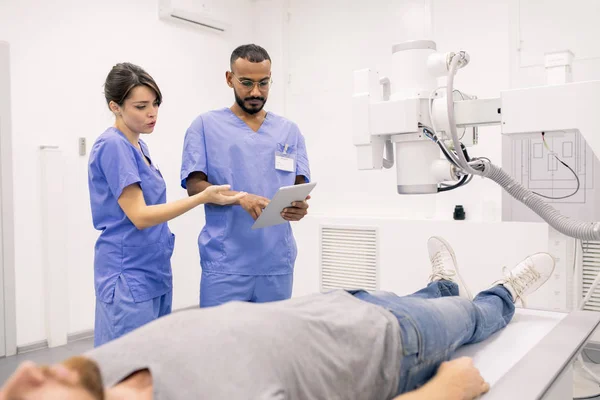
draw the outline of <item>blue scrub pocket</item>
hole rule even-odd
[[[170,237],[161,242],[143,246],[123,246],[123,271],[133,297],[136,303],[146,301],[163,294],[171,288],[171,269],[170,258],[173,251],[174,237]]]
[[[175,240],[175,236],[172,232],[169,237],[168,241],[165,247],[165,257],[168,262],[171,258],[174,251]]]
[[[137,270],[152,271],[165,264],[167,251],[166,253],[166,245],[161,242],[143,246],[123,246],[123,262],[124,270],[130,271]]]
[[[294,145],[287,144],[287,151],[286,148],[285,149],[286,145],[285,143],[277,143],[277,152],[284,153],[284,149],[285,151],[286,149],[285,154],[294,155],[296,154],[296,146]]]

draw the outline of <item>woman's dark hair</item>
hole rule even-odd
[[[134,88],[140,86],[146,86],[155,92],[156,96],[156,101],[159,106],[162,102],[162,94],[157,84],[151,76],[139,66],[129,63],[119,63],[112,68],[107,77],[104,86],[104,92],[107,105],[112,101],[121,106],[122,106]]]

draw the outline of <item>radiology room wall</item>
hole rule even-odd
[[[455,1],[425,0],[354,2],[351,8],[343,1],[290,0],[288,59],[290,64],[289,89],[286,93],[286,111],[300,126],[306,137],[314,180],[320,182],[311,201],[311,221],[295,227],[300,252],[296,268],[296,294],[312,292],[319,287],[319,228],[332,223],[353,227],[365,225],[379,227],[381,231],[395,236],[396,242],[382,236],[378,261],[382,276],[412,280],[413,269],[428,269],[424,244],[413,243],[413,236],[405,236],[403,229],[414,229],[424,243],[424,232],[436,234],[429,221],[451,220],[453,207],[459,203],[466,208],[467,222],[447,222],[461,232],[466,227],[495,245],[488,249],[484,245],[470,246],[467,251],[475,254],[474,260],[492,258],[509,266],[517,260],[504,260],[500,254],[505,245],[512,249],[517,240],[524,251],[534,252],[550,250],[559,261],[554,277],[537,304],[554,309],[564,308],[569,304],[573,255],[564,238],[549,241],[544,230],[535,232],[545,237],[512,235],[493,225],[502,218],[501,191],[493,182],[476,179],[468,186],[459,190],[434,196],[400,196],[395,193],[395,171],[357,171],[355,149],[352,143],[352,125],[351,104],[353,70],[371,67],[389,76],[392,43],[424,37],[435,40],[439,51],[467,50],[471,57],[470,65],[458,72],[455,84],[462,91],[482,98],[499,96],[501,89],[545,84],[543,53],[567,48],[576,52],[572,75],[577,80],[598,79],[600,50],[596,39],[600,30],[593,20],[598,6],[595,0],[562,1],[498,0],[459,0]],[[479,145],[470,149],[472,155],[485,156],[501,166],[502,141],[499,127],[482,127],[479,134]],[[451,235],[452,242],[459,248],[464,241],[473,243],[467,233]],[[538,229],[524,223],[514,232],[528,232]],[[408,261],[407,269],[396,268],[399,259]],[[395,221],[396,230],[390,230],[390,225],[377,217]],[[447,226],[443,221],[438,232],[444,233]],[[398,287],[404,293],[414,287]],[[480,267],[498,268],[492,263]],[[413,224],[413,220],[421,220],[423,224]],[[493,275],[496,271],[491,269],[485,272]]]
[[[509,87],[509,7],[506,1],[489,1],[465,0],[452,2],[413,0],[402,1],[378,0],[371,2],[353,2],[353,7],[347,7],[345,1],[290,0],[288,57],[290,66],[289,89],[286,95],[286,114],[298,123],[306,138],[314,181],[318,182],[311,204],[311,215],[318,221],[295,228],[300,251],[296,271],[296,293],[307,293],[318,287],[319,271],[319,227],[335,218],[337,224],[360,226],[365,219],[398,237],[398,243],[382,237],[379,245],[392,247],[380,249],[379,268],[386,269],[399,264],[399,260],[407,260],[413,267],[426,268],[421,262],[411,262],[426,257],[424,243],[417,248],[401,244],[401,231],[384,229],[380,217],[392,218],[404,226],[398,219],[451,220],[454,205],[464,205],[468,221],[456,223],[469,223],[482,234],[493,234],[495,225],[482,225],[478,223],[499,221],[501,216],[500,191],[493,183],[477,179],[461,190],[433,196],[399,196],[396,192],[396,169],[380,171],[358,171],[352,137],[351,103],[353,70],[371,68],[379,70],[383,76],[391,76],[391,48],[394,43],[421,38],[434,39],[440,51],[468,50],[472,62],[456,77],[456,88],[483,97],[498,96],[500,90]],[[479,137],[480,143],[470,154],[484,155],[500,164],[501,141],[499,127],[481,128]],[[402,269],[395,269],[390,276],[402,280]],[[425,232],[436,233],[425,221]],[[415,249],[419,254],[406,255],[407,249]],[[541,250],[532,242],[529,250]]]
[[[94,302],[93,273],[93,246],[98,233],[92,228],[87,183],[87,156],[78,156],[77,138],[86,137],[88,153],[94,140],[113,120],[104,103],[102,84],[111,66],[118,62],[129,61],[143,66],[157,81],[165,97],[155,132],[148,140],[153,157],[159,164],[168,187],[168,198],[172,200],[187,195],[179,186],[179,172],[183,139],[186,128],[197,114],[215,108],[230,105],[233,97],[224,82],[229,56],[235,46],[254,39],[254,3],[248,0],[203,1],[217,17],[224,15],[232,30],[222,35],[159,21],[157,17],[157,2],[152,0],[108,1],[80,1],[2,0],[0,4],[0,39],[10,42],[12,53],[12,87],[17,319],[18,346],[45,340],[43,283],[40,187],[40,144],[59,145],[66,168],[64,200],[68,210],[65,216],[68,272],[65,285],[68,289],[68,333],[76,333],[93,328]],[[199,269],[196,239],[203,222],[203,210],[196,210],[169,225],[178,238],[173,259],[174,277],[174,309],[197,304]]]
[[[467,187],[434,196],[400,196],[396,194],[396,170],[358,171],[356,167],[356,150],[352,143],[352,117],[351,112],[352,74],[355,69],[368,68],[379,70],[381,76],[391,76],[391,48],[394,43],[421,38],[434,39],[439,51],[466,50],[470,55],[470,64],[458,72],[454,87],[480,98],[498,97],[502,89],[545,84],[544,52],[571,49],[576,53],[573,70],[575,80],[598,79],[600,47],[596,38],[600,30],[593,22],[597,5],[596,0],[579,0],[572,2],[556,0],[542,2],[527,0],[459,0],[453,1],[431,0],[376,0],[372,2],[348,2],[341,0],[289,0],[289,20],[286,46],[289,69],[286,114],[299,124],[306,138],[314,179],[320,183],[311,202],[313,213],[341,215],[390,215],[409,218],[420,217],[451,220],[454,205],[463,204],[469,221],[499,221],[501,217],[501,190],[495,183],[475,178]],[[489,157],[496,164],[501,165],[502,142],[499,127],[480,127],[478,145],[469,149],[472,155]]]
[[[508,8],[505,1],[489,1],[465,0],[456,2],[412,0],[403,1],[379,0],[372,2],[353,2],[349,8],[346,1],[291,0],[290,4],[289,45],[290,84],[286,99],[288,116],[299,124],[306,137],[314,178],[319,184],[312,202],[314,212],[341,215],[390,215],[412,218],[417,217],[451,219],[454,204],[463,204],[470,220],[497,221],[500,217],[500,192],[493,184],[476,179],[470,186],[458,191],[435,196],[397,196],[395,169],[382,171],[358,171],[352,137],[351,99],[353,92],[353,70],[368,68],[380,70],[382,76],[391,76],[391,48],[394,43],[421,38],[434,39],[440,51],[469,50],[472,64],[459,72],[455,87],[481,97],[498,95],[509,83]],[[484,155],[500,163],[500,143],[499,128],[481,129],[479,146],[471,153]]]
[[[370,67],[390,76],[391,46],[396,42],[421,38],[435,39],[440,51],[468,50],[472,61],[456,77],[456,86],[463,91],[481,97],[494,97],[510,85],[544,83],[538,57],[520,60],[524,69],[515,69],[518,31],[514,12],[519,0],[371,0],[247,0],[203,1],[210,11],[228,20],[233,29],[221,35],[157,20],[157,0],[103,1],[81,1],[1,0],[0,5],[0,39],[11,43],[17,316],[18,346],[45,340],[42,244],[42,207],[40,199],[40,144],[59,146],[65,166],[66,246],[68,305],[68,333],[76,333],[93,328],[93,245],[98,233],[92,227],[87,186],[87,156],[78,156],[77,138],[86,137],[88,154],[94,139],[113,122],[102,97],[102,82],[113,63],[126,60],[142,65],[155,77],[165,95],[159,122],[148,142],[166,180],[169,200],[185,196],[178,183],[184,131],[195,116],[201,112],[230,104],[233,99],[223,80],[230,51],[238,44],[254,41],[268,49],[273,59],[273,86],[267,109],[293,119],[300,127],[306,138],[314,181],[319,182],[311,201],[310,218],[294,227],[299,249],[294,294],[305,294],[319,289],[319,227],[325,224],[378,226],[388,237],[381,241],[380,264],[388,269],[382,274],[386,288],[409,292],[427,272],[410,275],[412,279],[396,287],[392,281],[406,279],[404,269],[391,270],[402,256],[412,264],[426,264],[424,239],[436,231],[436,221],[443,220],[439,233],[448,235],[461,224],[453,238],[461,252],[471,252],[465,262],[471,269],[479,266],[477,257],[487,257],[520,232],[518,252],[497,260],[509,264],[528,252],[545,250],[544,230],[538,223],[497,228],[501,215],[501,191],[495,184],[478,178],[461,190],[434,196],[397,196],[395,171],[357,171],[352,135],[351,97],[353,70]],[[201,208],[169,224],[177,237],[174,258],[174,309],[197,304],[199,271],[196,237],[204,221]],[[498,127],[480,128],[479,143],[470,153],[487,157],[500,165],[502,144]],[[546,24],[553,15],[527,21],[528,51],[548,44],[535,38],[536,27]],[[589,6],[594,0],[580,0],[569,3],[573,10],[561,32],[578,30],[577,8],[584,3]],[[468,222],[451,222],[454,205],[464,205]],[[541,15],[530,7],[566,3],[560,0],[542,3],[523,0],[529,5],[526,16]],[[584,50],[585,37],[593,44],[600,27],[576,41]],[[576,59],[576,68],[594,71],[589,61]],[[475,286],[485,283],[485,270],[473,278]],[[419,231],[414,237],[405,235],[404,229]],[[495,263],[486,261],[481,267],[496,268]],[[583,57],[596,57],[600,54],[586,52]],[[408,258],[403,254],[410,251],[419,252]]]

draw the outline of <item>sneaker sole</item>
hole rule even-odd
[[[455,278],[459,282],[455,282],[459,285],[459,287],[463,289],[469,300],[472,300],[473,298],[470,291],[463,281],[458,269],[458,265],[454,251],[451,245],[444,239],[440,237],[434,236],[434,238],[438,240],[444,244],[449,251],[452,257],[454,263],[456,274]],[[465,297],[464,295],[460,297]]]

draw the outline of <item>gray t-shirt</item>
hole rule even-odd
[[[87,356],[98,363],[106,386],[113,386],[134,372],[148,368],[153,378],[155,399],[308,399],[312,400],[357,399],[390,399],[395,395],[398,385],[401,354],[399,325],[395,317],[385,309],[362,301],[343,291],[296,298],[281,302],[258,304],[235,302],[212,308],[183,311],[166,316],[123,337],[89,352]]]

